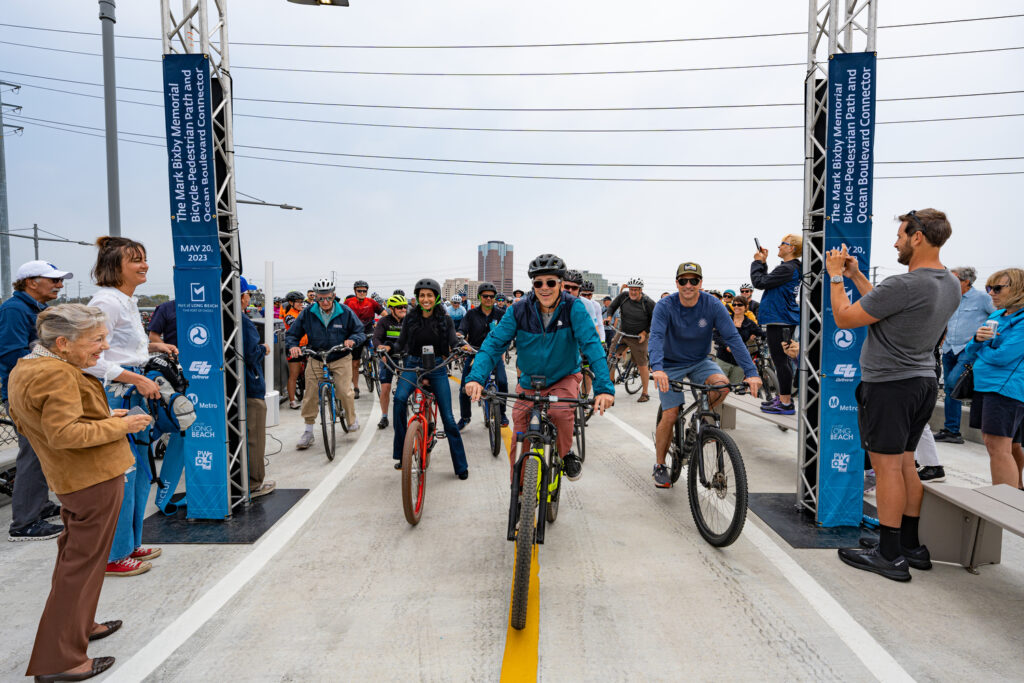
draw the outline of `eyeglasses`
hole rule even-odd
[[[548,288],[550,289],[555,288],[558,284],[560,280],[552,279],[546,280],[534,280],[532,284],[534,289]]]
[[[780,243],[780,246],[792,246],[792,244],[788,242],[784,241]]]
[[[693,277],[679,277],[676,281],[681,287],[688,284],[694,286],[698,286],[701,282],[701,278]]]
[[[752,293],[753,290],[749,289],[741,289],[741,293]]]
[[[568,291],[573,292],[580,290],[579,289],[579,288],[576,284],[565,283],[562,287]]]
[[[1010,285],[994,285],[992,286],[986,286],[986,292],[991,294],[992,293],[999,293],[1005,288]]]
[[[734,298],[734,295],[730,294],[723,294],[723,298],[732,299]]]
[[[368,290],[366,289],[357,289],[356,288],[355,293],[359,294],[363,294],[367,293]]]
[[[732,304],[734,308],[739,307],[746,307],[746,304],[735,302]]]
[[[494,299],[496,295],[492,294],[482,294],[478,297],[481,299]]]
[[[593,292],[588,291],[585,291],[581,292],[581,295],[587,298],[589,298],[593,296]]]
[[[402,305],[404,306],[398,306],[392,307],[392,310],[396,311],[401,310],[407,310],[408,306]]]

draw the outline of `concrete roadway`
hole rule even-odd
[[[522,647],[511,653],[512,664],[537,657],[537,678],[550,681],[717,680],[1020,680],[1024,597],[1024,541],[1005,536],[1002,563],[973,576],[957,566],[939,565],[903,585],[845,567],[831,550],[794,550],[751,513],[742,537],[730,548],[715,550],[698,537],[683,488],[656,490],[652,484],[649,442],[657,401],[640,404],[621,390],[613,418],[593,418],[588,429],[588,455],[581,481],[566,484],[559,516],[540,551],[539,637],[533,653]],[[379,410],[366,394],[356,402],[365,430],[341,439],[339,458],[328,464],[319,441],[308,451],[293,450],[302,423],[297,411],[283,411],[282,424],[269,430],[285,447],[270,459],[268,474],[281,487],[313,490],[255,546],[169,545],[147,575],[106,581],[97,619],[124,619],[121,632],[90,647],[92,656],[115,655],[119,664],[105,680],[199,681],[498,680],[503,677],[513,545],[505,540],[508,488],[508,460],[490,457],[479,412],[464,433],[471,467],[467,482],[454,478],[444,441],[434,452],[423,521],[412,529],[401,514],[400,474],[391,468],[391,431],[375,430]],[[0,679],[21,680],[49,585],[55,542],[0,545],[0,590],[6,618],[0,624]],[[752,491],[793,491],[796,436],[741,413],[734,434],[744,456]],[[952,485],[987,485],[987,457],[982,446],[938,444]],[[10,507],[0,508],[0,525],[9,524]],[[523,667],[505,666],[506,681]]]

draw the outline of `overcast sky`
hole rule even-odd
[[[235,97],[350,103],[456,107],[634,107],[803,102],[803,66],[654,74],[525,77],[371,76],[248,70],[245,66],[376,71],[477,72],[584,71],[804,63],[806,36],[612,46],[505,49],[318,49],[241,45],[245,42],[382,45],[465,45],[616,41],[804,31],[806,2],[675,3],[658,0],[497,3],[450,0],[351,0],[351,8],[304,7],[279,0],[231,0],[229,18]],[[515,245],[517,285],[524,286],[529,258],[546,251],[619,282],[639,274],[653,296],[669,287],[678,261],[702,263],[708,288],[735,287],[747,279],[755,235],[768,247],[801,226],[802,182],[609,182],[449,176],[323,167],[238,158],[237,190],[271,201],[303,206],[302,212],[241,205],[239,212],[245,274],[262,285],[265,260],[276,261],[277,293],[306,288],[314,278],[336,270],[341,291],[357,276],[385,295],[422,277],[476,277],[476,244],[495,238]],[[696,128],[803,124],[803,106],[618,112],[475,112],[294,105],[235,100],[236,154],[377,167],[498,174],[624,178],[720,179],[801,178],[802,129],[688,132],[592,133],[449,131],[289,122],[241,116],[249,114],[328,121],[428,126],[510,128]],[[942,256],[947,265],[975,265],[983,273],[1020,264],[1024,237],[1017,218],[1024,175],[875,180],[872,259],[882,276],[900,271],[893,246],[895,214],[931,206],[947,211],[955,231]],[[38,226],[63,236],[90,241],[107,231],[104,143],[100,137],[56,131],[22,120],[24,135],[5,137],[11,228]],[[895,56],[1020,46],[1024,18],[878,30],[878,98],[944,95],[1024,89],[1022,50],[886,61]],[[101,87],[48,81],[11,72],[101,84],[101,59],[0,44],[0,79],[25,85],[19,93],[3,92],[4,101],[22,106],[24,117],[102,128],[103,100],[40,90],[35,85],[100,95]],[[1024,156],[1024,116],[877,126],[876,162]],[[123,234],[143,241],[149,250],[150,282],[139,293],[170,293],[172,278],[166,150],[122,141],[120,153]],[[1024,113],[1024,94],[878,103],[877,121]],[[83,0],[4,0],[0,22],[99,33],[96,3]],[[879,25],[1024,13],[1022,2],[889,1],[880,3]],[[796,166],[728,169],[460,164],[301,154],[256,149],[252,146],[353,154],[496,161],[620,164],[792,164]],[[160,41],[118,38],[117,55],[158,61],[117,60],[118,86],[161,90]],[[928,164],[878,164],[875,176],[1023,171],[1024,161],[1011,160]],[[0,26],[0,41],[99,53],[100,37]],[[160,36],[159,3],[121,1],[115,30],[119,36]],[[45,243],[41,256],[74,273],[89,294],[93,248]],[[120,102],[117,112],[121,131],[163,136],[163,108]],[[31,241],[12,239],[13,268],[32,258]],[[161,104],[160,94],[122,90],[119,98]]]

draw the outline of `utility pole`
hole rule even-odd
[[[39,236],[38,225],[34,223],[33,226],[33,233],[34,255],[34,260],[39,260]]]
[[[116,0],[99,0],[99,17],[101,21],[104,84],[106,153],[109,235],[114,236],[121,236],[119,188],[118,148],[117,143],[116,78],[115,64],[114,31]]]
[[[3,111],[6,106],[12,107],[16,111],[21,111],[19,106],[6,104],[0,100],[0,234],[0,277],[0,292],[4,301],[12,295],[12,283],[11,260],[9,234],[9,223],[4,139],[8,128],[16,132],[24,129],[20,126],[9,125],[3,123]],[[14,84],[0,81],[0,87],[8,86],[17,91],[21,87]]]

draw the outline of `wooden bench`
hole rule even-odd
[[[752,415],[772,423],[781,429],[786,429],[796,431],[798,427],[797,415],[778,415],[765,413],[760,410],[761,401],[756,397],[746,395],[742,396],[730,393],[726,400],[718,409],[723,429],[736,429],[736,411]]]
[[[977,575],[977,567],[984,564],[998,564],[1001,559],[1002,531],[1007,530],[1024,537],[1024,491],[1005,484],[972,489],[928,482],[924,482],[924,496],[922,504],[919,534],[922,543],[927,546],[933,560],[959,564]]]

